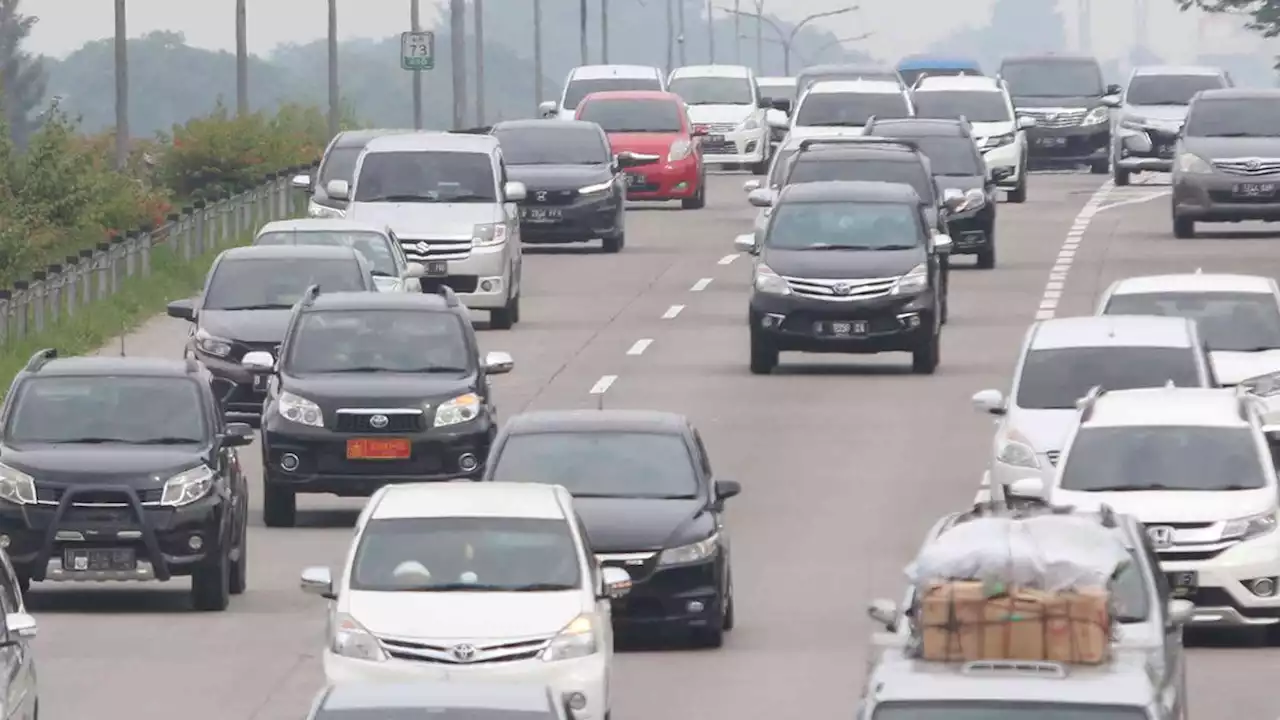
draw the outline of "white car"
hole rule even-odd
[[[1006,191],[1008,202],[1021,203],[1026,200],[1028,147],[1025,131],[1037,124],[1034,118],[1016,114],[1004,82],[995,78],[976,76],[939,76],[922,78],[912,92],[917,117],[950,118],[963,117],[971,124],[974,137],[982,152],[989,171],[1001,189]]]
[[[726,65],[705,65],[676,68],[668,78],[668,90],[680,96],[686,105],[690,123],[706,129],[707,133],[700,141],[704,162],[711,165],[749,167],[755,175],[764,175],[768,169],[770,149],[770,128],[766,120],[768,104],[757,88],[753,71],[746,66]]]
[[[422,292],[421,279],[426,269],[421,263],[410,262],[393,230],[386,226],[334,218],[306,218],[270,222],[264,225],[256,235],[252,245],[321,245],[350,247],[360,252],[370,264],[375,285],[380,292]]]
[[[1276,429],[1264,427],[1262,406],[1256,398],[1233,389],[1152,388],[1090,394],[1081,404],[1079,422],[1068,441],[1061,464],[1051,482],[1037,476],[1018,481],[1008,488],[1013,497],[1038,497],[1053,505],[1092,511],[1105,506],[1136,517],[1143,522],[1174,596],[1193,601],[1192,624],[1274,630],[1280,623],[1280,491],[1272,458],[1277,446]]]
[[[620,568],[601,568],[588,548],[567,491],[562,486],[497,482],[390,485],[375,492],[359,517],[345,567],[336,579],[326,567],[309,568],[302,573],[303,590],[331,600],[323,666],[328,683],[451,681],[538,683],[575,696],[572,708],[593,719],[609,717],[613,649],[610,601],[630,590],[630,575]]]
[[[789,137],[799,139],[827,135],[832,128],[861,131],[872,116],[882,119],[913,117],[915,113],[909,91],[897,83],[880,80],[818,80],[803,92],[792,114]]]
[[[657,67],[629,65],[587,65],[573,68],[567,76],[560,101],[545,101],[540,103],[539,112],[542,117],[569,120],[574,119],[578,104],[588,95],[595,92],[633,90],[666,90],[665,76]]]

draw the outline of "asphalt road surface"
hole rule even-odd
[[[1114,189],[1090,174],[1035,175],[1026,204],[999,206],[999,268],[977,272],[962,258],[952,276],[951,321],[943,333],[942,366],[934,377],[910,375],[908,357],[785,356],[775,376],[750,376],[747,367],[746,301],[751,262],[733,254],[732,238],[749,229],[753,211],[740,188],[745,176],[712,176],[707,208],[695,212],[659,205],[630,211],[628,247],[616,256],[590,249],[526,250],[524,321],[512,332],[482,332],[484,348],[512,352],[517,368],[496,382],[502,414],[542,408],[655,408],[688,413],[703,430],[719,477],[741,481],[746,490],[730,504],[739,623],[721,650],[624,652],[616,658],[614,710],[616,718],[850,718],[855,710],[871,627],[863,608],[872,597],[901,597],[904,565],[935,518],[971,502],[989,449],[992,423],[970,409],[970,394],[985,387],[1006,388],[1024,330],[1035,316],[1089,313],[1097,295],[1112,279],[1133,274],[1191,270],[1278,273],[1280,240],[1245,225],[1242,232],[1182,241],[1171,238],[1167,187],[1140,185]],[[305,565],[340,564],[360,502],[304,495],[299,528],[266,530],[256,517],[250,533],[249,590],[223,614],[187,611],[187,583],[79,588],[36,585],[28,601],[42,625],[36,647],[45,717],[147,720],[300,720],[321,683],[324,601],[299,592],[298,573]],[[1192,716],[1208,717],[1229,701],[1234,717],[1276,717],[1280,699],[1270,684],[1280,652],[1213,636],[1210,647],[1192,648],[1189,682]],[[129,353],[179,357],[187,327],[181,322],[159,317],[127,339]],[[256,446],[242,452],[255,481],[259,473]]]

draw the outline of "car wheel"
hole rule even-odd
[[[602,248],[604,252],[612,254],[620,252],[625,245],[625,235],[622,231],[614,235],[606,237],[602,239]]]
[[[294,527],[296,523],[296,494],[292,488],[264,482],[263,517],[266,527]]]
[[[18,584],[18,589],[24,598],[29,592],[31,585],[31,577],[29,572],[22,570],[17,570],[15,572]]]
[[[980,269],[993,269],[996,265],[995,225],[993,222],[986,230],[986,237],[987,241],[986,246],[978,250],[976,260],[976,267]]]
[[[216,560],[205,563],[195,568],[192,574],[191,596],[194,609],[202,611],[224,611],[229,606],[231,578],[231,564],[228,548],[222,548]]]
[[[916,374],[933,375],[938,366],[940,359],[940,333],[935,332],[929,340],[922,346],[912,352],[912,372]]]
[[[237,547],[238,553],[237,557],[232,563],[230,575],[230,594],[235,595],[243,594],[247,588],[247,556],[248,552],[247,533],[247,521],[242,523]]]
[[[682,209],[701,209],[705,207],[705,201],[706,185],[705,176],[699,178],[698,183],[699,183],[697,191],[693,197],[688,198],[681,200]]]
[[[1189,218],[1182,217],[1175,214],[1173,216],[1173,233],[1175,238],[1182,239],[1192,239],[1195,235],[1195,221]]]
[[[1099,161],[1095,161],[1090,164],[1090,172],[1093,174],[1106,174],[1110,171],[1109,160],[1101,160]]]
[[[1130,171],[1117,167],[1113,169],[1112,174],[1114,185],[1121,187],[1129,185],[1131,175]]]
[[[510,330],[517,320],[519,310],[518,305],[520,296],[516,295],[509,299],[506,306],[502,308],[490,311],[490,320],[489,325],[491,329],[500,330]]]
[[[770,163],[770,158],[768,153],[766,152],[763,156],[761,161],[750,166],[753,175],[760,176],[766,175],[768,171]]]
[[[723,629],[730,632],[734,627],[736,622],[734,600],[732,577],[730,577],[726,592],[724,618],[723,619]]]
[[[1007,192],[1006,198],[1009,203],[1020,204],[1026,202],[1027,192],[1027,179],[1024,171],[1017,186]]]
[[[774,343],[753,327],[750,332],[750,370],[752,374],[766,375],[771,373],[777,365],[779,360],[779,352]]]

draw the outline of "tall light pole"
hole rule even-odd
[[[716,60],[715,35],[713,12],[713,8],[711,0],[707,0],[706,5],[706,18],[708,33],[708,48],[710,64],[715,64]]]
[[[466,89],[466,14],[465,0],[450,0],[450,27],[453,105],[453,130],[465,127]]]
[[[609,27],[608,10],[609,0],[600,0],[601,45],[601,64],[608,64],[609,60]]]
[[[807,65],[812,64],[816,60],[826,51],[831,48],[847,43],[864,40],[874,35],[874,33],[869,32],[858,35],[834,38],[821,45],[811,53],[802,54],[797,50],[793,50],[795,56]],[[765,38],[766,42],[772,43],[780,46],[784,46],[784,40],[771,38]],[[745,35],[742,39],[747,39]]]
[[[424,123],[423,118],[422,71],[414,69],[412,73],[412,93],[414,130],[422,130]],[[410,0],[410,12],[411,30],[416,33],[421,31],[420,0]]]
[[[666,0],[666,33],[667,37],[666,50],[666,73],[669,75],[673,69],[674,59],[674,46],[675,38],[674,15],[674,3],[678,0]]]
[[[485,114],[484,43],[484,5],[483,0],[473,0],[475,52],[475,75],[477,84],[475,105],[476,119],[476,126],[483,126],[485,122]]]
[[[580,0],[579,9],[580,52],[581,60],[581,65],[585,65],[589,64],[588,42],[588,0]]]
[[[756,20],[756,57],[757,73],[763,74],[765,72],[764,67],[763,40],[763,24],[760,18],[763,17],[765,0],[754,0]],[[742,16],[742,12],[736,4],[734,14],[737,16]]]
[[[114,53],[116,126],[115,131],[115,162],[117,170],[123,171],[127,168],[129,153],[129,142],[130,136],[128,106],[129,95],[128,82],[126,0],[115,0],[115,42]]]
[[[791,46],[800,30],[813,21],[824,18],[844,14],[858,10],[858,6],[847,6],[838,9],[812,14],[803,18],[793,26],[789,33],[784,31],[777,23],[761,14],[725,8],[720,8],[728,12],[744,15],[756,18],[758,22],[762,22],[770,26],[778,35],[781,40],[784,54],[784,75],[790,75],[791,55]]]
[[[542,0],[532,0],[533,4],[534,48],[534,66],[535,106],[544,102],[543,58],[542,37]]]
[[[337,0],[329,0],[328,5],[328,89],[329,111],[328,122],[330,136],[335,135],[339,132],[340,122],[340,99],[339,76],[338,39]]]
[[[682,66],[687,65],[686,43],[685,6],[685,0],[677,0],[677,12],[678,30],[676,40],[678,45],[679,63]]]
[[[734,60],[735,64],[742,65],[741,38],[741,17],[740,13],[741,5],[741,0],[735,0],[734,7],[735,13],[733,17],[734,25]]]
[[[236,73],[237,95],[237,114],[244,115],[249,113],[248,73],[247,22],[247,0],[236,0]]]

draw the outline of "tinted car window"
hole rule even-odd
[[[911,87],[921,76],[926,75],[933,77],[955,76],[962,75],[974,75],[981,74],[974,68],[962,68],[951,66],[953,67],[941,67],[935,68],[923,67],[908,69],[910,70],[899,69],[899,74],[902,78],[904,83]]]
[[[796,89],[795,85],[790,83],[784,84],[773,84],[758,82],[757,86],[761,97],[772,99],[794,101],[796,94]]]
[[[1104,88],[1101,72],[1097,64],[1090,62],[1069,62],[1046,60],[1040,61],[1005,62],[1001,67],[1000,76],[1006,83],[1009,93],[1016,96],[1061,97],[1102,96]]]
[[[261,258],[224,260],[218,264],[206,290],[202,306],[205,310],[228,310],[278,308],[290,308],[301,299],[302,295],[310,285],[319,285],[325,292],[364,291],[366,286],[359,263],[353,258],[349,260],[305,258]]]
[[[683,439],[677,435],[628,432],[536,432],[512,434],[506,439],[494,461],[492,480],[503,482],[528,482],[563,485],[574,496],[653,498],[692,498],[698,495],[697,476],[693,459]]]
[[[910,185],[927,202],[932,203],[934,197],[933,182],[922,165],[917,162],[900,162],[888,160],[864,159],[851,159],[835,160],[814,158],[802,159],[792,163],[792,170],[787,179],[788,184],[808,182],[833,181],[862,181],[900,183]]]
[[[985,701],[975,702],[952,700],[887,703],[877,705],[871,720],[1027,720],[1031,718],[1038,720],[1148,720],[1149,716],[1143,707],[1091,704],[1000,701]]]
[[[1074,409],[1079,399],[1087,395],[1092,388],[1099,386],[1107,390],[1118,390],[1160,387],[1172,382],[1177,387],[1203,387],[1195,350],[1188,348],[1135,347],[1095,347],[1033,350],[1027,354],[1018,384],[1016,405],[1026,409]]]
[[[683,130],[682,118],[684,111],[678,102],[667,99],[593,99],[582,106],[577,119],[598,123],[606,132],[657,133],[677,133]]]
[[[614,78],[576,79],[570,82],[566,90],[562,107],[571,110],[576,108],[587,95],[598,92],[613,91],[630,91],[635,90],[658,91],[662,90],[661,81],[655,76],[647,78]]]
[[[917,206],[899,203],[849,202],[782,202],[774,211],[765,240],[766,247],[790,250],[822,250],[836,248],[875,250],[911,249],[924,244],[924,234]]]
[[[284,369],[293,374],[348,372],[368,373],[383,372],[465,374],[471,371],[473,363],[461,319],[451,312],[414,310],[339,310],[311,311],[302,315],[292,333]]]
[[[576,165],[592,165],[609,163],[611,158],[610,149],[597,130],[581,127],[523,127],[498,130],[494,133],[501,145],[505,162],[508,166],[551,164]]]
[[[949,119],[963,117],[970,122],[1008,122],[1012,120],[1004,93],[989,91],[954,91],[932,90],[925,92],[916,92],[913,97],[917,117]]]
[[[912,140],[929,159],[932,172],[935,176],[972,176],[985,175],[986,168],[973,140],[965,137],[926,136],[913,138],[910,134],[896,135],[892,125],[882,128],[876,127],[873,134],[888,137],[901,137]]]
[[[558,716],[550,711],[520,711],[477,708],[445,708],[429,706],[417,708],[394,707],[390,708],[330,709],[320,709],[315,720],[421,720],[426,717],[436,720],[556,720]]]
[[[754,103],[751,82],[746,78],[718,77],[685,77],[672,79],[667,90],[680,96],[687,105],[703,105],[720,104],[743,105]]]
[[[1221,77],[1209,75],[1136,75],[1131,81],[1125,95],[1125,102],[1135,105],[1187,105],[1195,94],[1200,91],[1224,87]]]
[[[336,146],[331,149],[320,170],[320,187],[324,187],[330,180],[341,180],[349,182],[353,181],[357,160],[364,146]]]
[[[497,201],[495,175],[492,160],[488,154],[475,152],[408,151],[404,152],[379,152],[366,154],[360,168],[354,196],[355,202],[392,202],[493,203]]]
[[[376,273],[393,276],[398,274],[395,257],[390,238],[383,234],[372,232],[342,232],[311,230],[266,233],[255,239],[254,245],[304,245],[350,247],[360,253],[370,264]]]
[[[1192,104],[1184,130],[1187,136],[1210,137],[1280,137],[1280,98],[1243,99],[1227,99],[1199,100]]]
[[[912,114],[903,93],[823,93],[804,96],[797,111],[795,125],[800,126],[843,126],[862,127],[872,115],[881,118],[905,118]]]
[[[1159,490],[1182,491],[1212,491],[1256,489],[1265,487],[1266,479],[1258,446],[1250,430],[1243,427],[1126,426],[1085,428],[1078,431],[1067,455],[1059,484],[1063,489],[1086,492]]]
[[[21,384],[14,408],[5,429],[6,440],[12,444],[94,442],[136,444],[203,444],[208,436],[208,426],[196,381],[186,378],[110,376],[31,378]]]
[[[1112,315],[1148,315],[1186,317],[1196,321],[1201,335],[1210,351],[1238,351],[1247,352],[1280,347],[1280,310],[1273,295],[1257,293],[1154,293],[1114,295],[1108,302],[1103,314]]]

